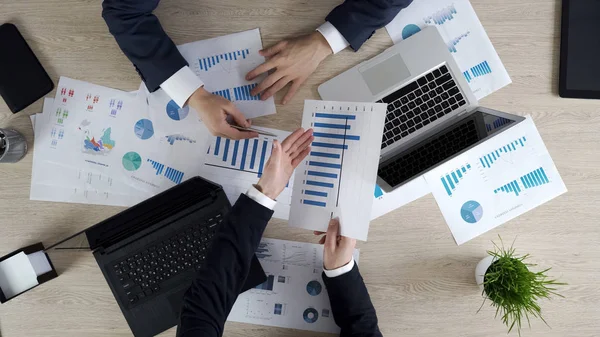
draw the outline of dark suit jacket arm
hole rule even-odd
[[[188,64],[182,56],[173,42],[164,31],[157,17],[151,13],[158,6],[159,0],[104,0],[102,15],[108,26],[109,30],[124,53],[136,67],[149,90],[153,92],[159,88],[161,84],[182,68]]]
[[[369,39],[377,29],[379,29],[391,22],[400,11],[409,6],[413,0],[347,0],[336,8],[327,16],[326,20],[333,24],[336,28],[344,37],[355,51],[359,49],[365,41]]]
[[[332,278],[328,278],[324,272],[322,276],[326,286],[330,301],[335,322],[341,329],[340,337],[381,337],[382,335],[378,327],[378,322],[377,315],[356,263],[352,270],[345,274]]]
[[[222,335],[225,322],[244,284],[250,269],[252,258],[260,241],[265,228],[273,213],[273,212],[246,196],[242,194],[226,218],[213,243],[213,249],[208,256],[206,266],[198,275],[184,296],[179,329],[179,337],[217,337]]]

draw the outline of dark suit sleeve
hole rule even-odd
[[[134,65],[148,89],[152,92],[158,89],[162,83],[182,68],[188,65],[173,42],[164,31],[157,17],[151,13],[158,6],[159,0],[104,0],[102,15],[108,26],[109,30],[124,53]]]
[[[183,337],[217,337],[222,335],[225,322],[244,284],[250,269],[252,259],[260,241],[265,228],[274,211],[268,209],[242,194],[226,218],[213,243],[213,249],[207,258],[206,267],[198,275],[184,296],[178,336]]]
[[[327,277],[324,272],[322,276],[328,292],[334,318],[335,322],[341,329],[340,337],[381,337],[382,335],[378,327],[378,321],[377,316],[366,287],[359,271],[357,264],[355,264],[352,270],[345,274],[332,278]]]
[[[359,49],[365,41],[369,39],[377,29],[379,29],[391,22],[400,11],[410,5],[413,0],[346,0],[344,3],[335,8],[326,18],[344,37],[355,51]]]

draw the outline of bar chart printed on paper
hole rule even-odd
[[[203,168],[203,176],[210,180],[222,185],[231,202],[235,202],[241,193],[245,193],[252,184],[256,184],[263,173],[264,167],[271,154],[274,140],[282,141],[288,136],[290,132],[264,128],[259,129],[278,135],[278,137],[262,136],[253,139],[237,140],[231,140],[220,137],[213,137],[212,142],[206,152]],[[293,175],[289,184],[278,198],[274,216],[278,218],[287,219],[289,215],[289,207],[291,200],[291,192],[293,181]]]
[[[265,62],[265,58],[258,53],[262,48],[262,43],[259,28],[247,31],[190,43],[178,46],[179,50],[197,76],[204,82],[204,87],[207,91],[231,101],[242,111],[247,118],[254,118],[265,115],[274,114],[276,110],[273,98],[262,101],[259,95],[251,95],[251,90],[259,84],[266,76],[266,73],[249,82],[245,78],[246,74],[261,64]]]
[[[311,146],[311,151],[309,155],[296,171],[290,225],[309,229],[320,230],[325,229],[331,217],[340,217],[343,222],[342,230],[345,235],[366,241],[368,230],[369,213],[364,210],[365,203],[371,207],[379,158],[380,140],[385,114],[385,105],[306,101],[302,124],[304,128],[313,128],[315,138]]]

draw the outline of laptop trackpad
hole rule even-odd
[[[382,62],[370,67],[359,68],[359,72],[361,73],[371,92],[375,96],[391,87],[401,83],[411,75],[400,54],[396,54]]]

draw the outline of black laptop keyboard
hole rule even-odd
[[[378,171],[378,175],[391,186],[394,187],[423,172],[476,143],[479,139],[474,120],[470,119],[465,122],[437,135],[432,139],[423,144],[412,149],[391,161],[380,166]]]
[[[176,234],[155,243],[141,251],[120,260],[113,264],[113,268],[119,279],[121,286],[127,295],[130,303],[135,305],[142,300],[160,294],[162,284],[172,278],[186,271],[201,269],[205,261],[215,234],[223,219],[221,213],[213,216],[203,223],[188,226],[183,228]]]
[[[458,87],[445,65],[423,76],[415,81],[382,99],[378,103],[388,103],[384,132],[382,140],[381,149],[385,148],[436,120],[466,104],[465,100]]]

